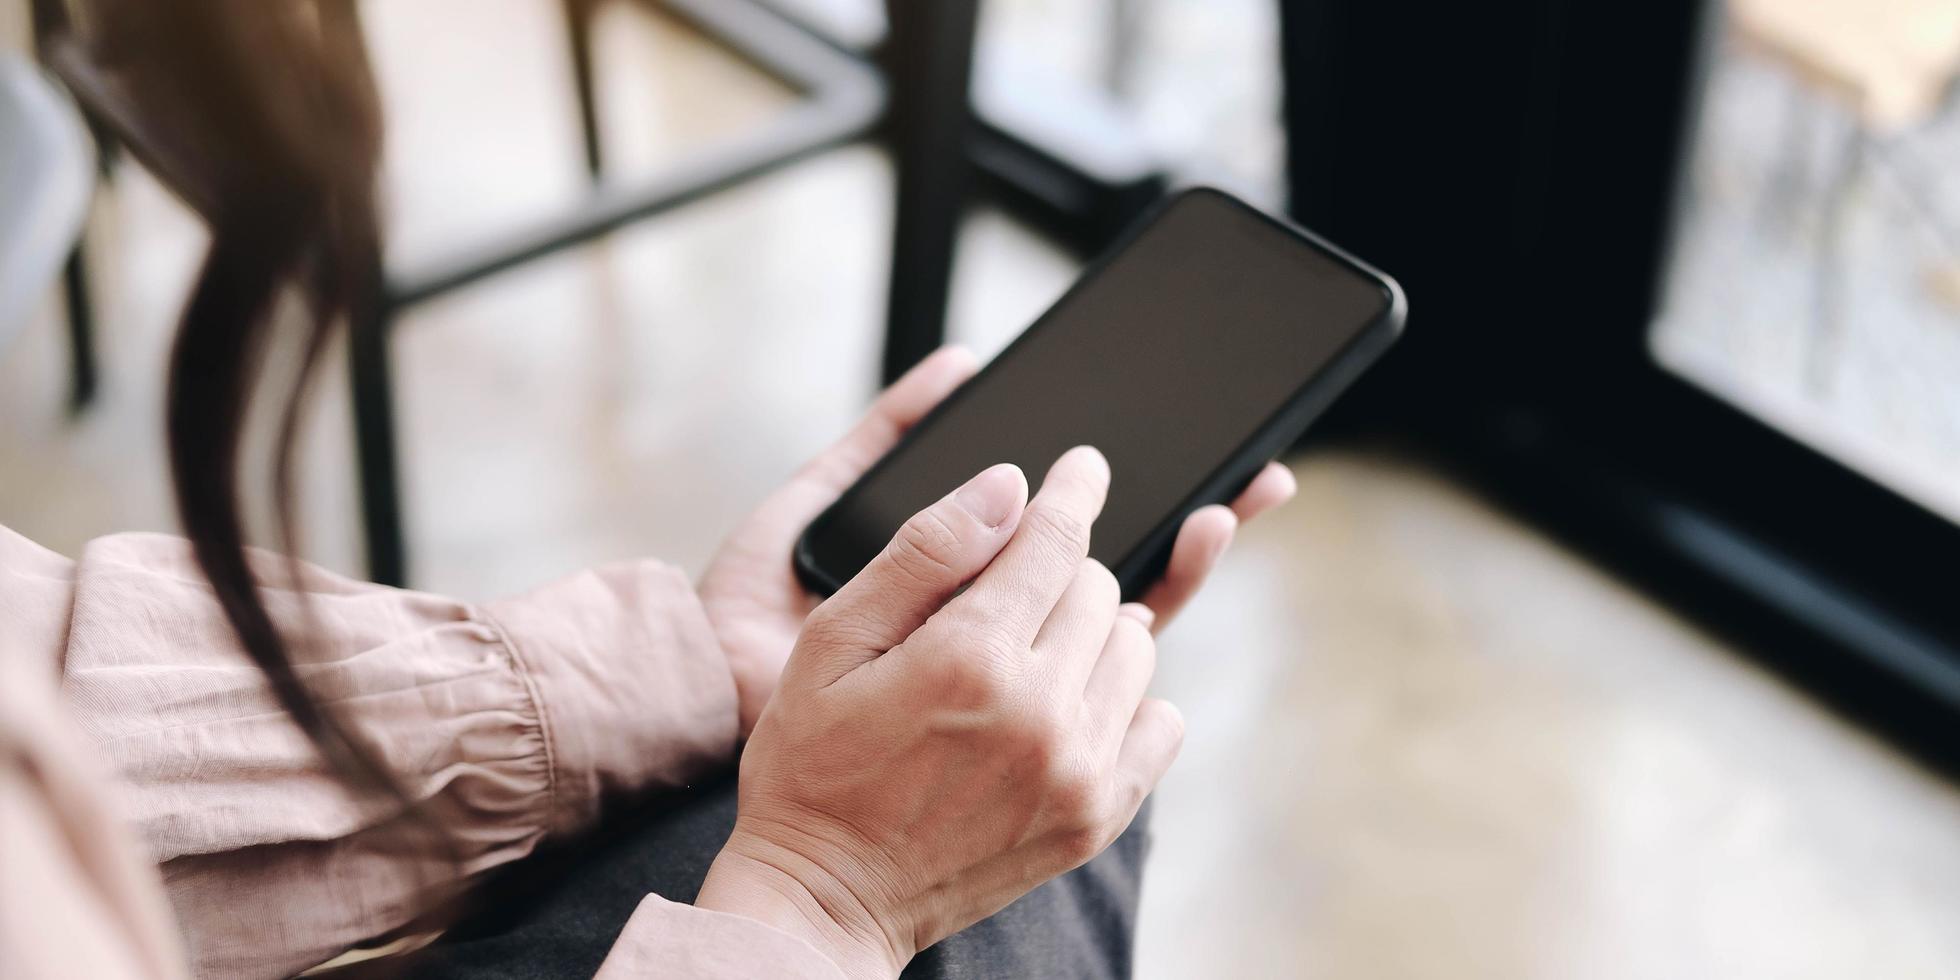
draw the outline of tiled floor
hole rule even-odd
[[[1185,754],[1160,793],[1139,948],[1143,977],[1960,977],[1960,793],[1581,561],[1403,458],[1354,452],[1297,460],[1301,499],[1247,531],[1214,586],[1164,638],[1159,691],[1183,705],[1191,730]],[[856,147],[417,310],[398,336],[416,584],[480,598],[615,556],[656,553],[697,569],[734,518],[856,413],[871,389],[889,215],[889,169],[876,151]],[[421,0],[368,5],[395,128],[389,194],[397,243],[421,255],[576,193],[580,177],[552,5],[537,0]],[[151,183],[127,173],[100,216],[108,375],[103,403],[72,424],[60,415],[61,348],[54,310],[0,358],[0,521],[64,551],[106,530],[170,527],[158,438],[160,358],[198,234]],[[784,96],[685,36],[619,11],[606,37],[608,114],[627,165],[646,166],[771,112]],[[1068,283],[1074,264],[1002,217],[981,211],[968,224],[955,300],[958,334],[991,352]],[[310,430],[305,489],[312,556],[344,569],[355,565],[343,400],[329,384]]]

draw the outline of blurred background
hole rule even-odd
[[[870,0],[366,0],[352,7],[387,110],[381,349],[338,350],[305,429],[300,493],[307,556],[343,572],[483,599],[617,557],[655,554],[697,571],[735,520],[859,413],[881,380],[948,337],[990,356],[1053,300],[1129,218],[1178,182],[1212,181],[1295,217],[1402,279],[1411,298],[1410,336],[1293,457],[1301,498],[1246,530],[1212,587],[1164,638],[1158,687],[1189,719],[1187,750],[1159,794],[1137,955],[1143,977],[1960,977],[1960,418],[1960,0],[1674,0],[1628,7],[1559,0],[1473,6],[1416,0],[938,0],[887,8]],[[205,240],[199,220],[129,152],[83,77],[33,67],[60,42],[59,3],[0,5],[0,522],[63,553],[117,529],[173,530],[159,414],[166,348]]]

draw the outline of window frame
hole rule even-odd
[[[1960,526],[1678,376],[1653,357],[1649,338],[1662,298],[1706,74],[1721,28],[1718,2],[1662,0],[1632,7],[1546,0],[1488,7],[1421,0],[1314,0],[1280,5],[1293,217],[1399,277],[1411,300],[1408,338],[1344,408],[1342,423],[1393,428],[1501,500],[1865,721],[1881,726],[1945,767],[1960,759],[1951,734],[1960,703]]]

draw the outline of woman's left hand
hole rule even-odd
[[[852,431],[803,466],[729,536],[699,583],[698,594],[728,659],[737,689],[741,733],[746,739],[772,694],[806,617],[821,600],[805,589],[792,570],[792,549],[801,532],[938,403],[978,370],[976,358],[963,348],[939,349],[886,390]],[[1277,464],[1268,464],[1230,506],[1212,505],[1194,512],[1179,531],[1164,577],[1141,599],[1155,614],[1154,629],[1161,630],[1201,586],[1231,542],[1238,525],[1292,498],[1296,488],[1291,472]]]

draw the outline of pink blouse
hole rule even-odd
[[[405,924],[419,907],[416,891],[455,877],[448,861],[398,852],[385,828],[397,805],[349,795],[282,711],[235,639],[182,539],[139,533],[95,540],[73,562],[0,527],[0,977],[275,977],[300,972]],[[733,759],[738,733],[732,676],[701,606],[681,573],[652,561],[612,565],[485,606],[351,581],[306,565],[291,582],[282,559],[254,555],[268,608],[295,643],[292,653],[303,680],[418,797],[455,816],[465,877],[524,857],[541,843],[590,826],[608,797],[684,785],[694,775]],[[836,967],[806,942],[755,921],[647,896],[618,939],[599,975],[840,977]]]

